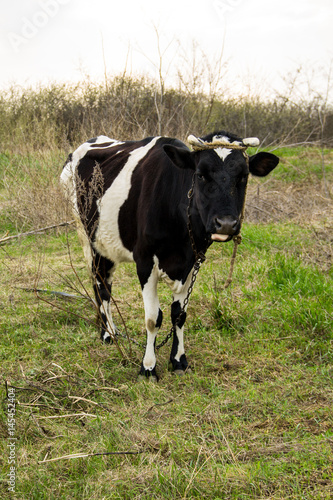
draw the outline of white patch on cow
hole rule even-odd
[[[176,328],[176,332],[178,340],[178,346],[176,355],[174,357],[175,360],[179,362],[182,355],[185,354],[184,343],[184,327],[181,328],[177,327]]]
[[[99,145],[101,146],[97,149],[105,149],[111,147],[115,147],[113,146],[119,145],[124,143],[123,141],[115,140],[103,135],[97,137],[95,142],[91,143],[90,142],[90,146]],[[94,147],[91,147],[91,149],[94,149]]]
[[[236,141],[238,140],[232,141],[231,140],[229,137],[220,135],[215,135],[217,136],[213,136],[212,141],[212,143],[219,141],[225,142],[231,144],[240,145],[238,146],[242,145],[242,141]]]
[[[214,150],[218,156],[223,160],[221,161],[225,161],[225,160],[229,154],[231,154],[233,150],[222,146],[215,149]],[[217,141],[229,142],[230,144],[241,145],[241,141],[231,141],[229,137],[216,135],[212,139],[212,143],[213,143]]]
[[[116,263],[127,261],[133,261],[133,253],[126,249],[121,241],[118,224],[119,211],[124,203],[128,198],[131,186],[131,179],[134,170],[139,163],[155,145],[159,137],[155,137],[146,145],[136,149],[131,152],[126,163],[117,177],[99,201],[98,206],[100,216],[94,244],[95,249],[103,256]]]
[[[223,160],[224,162],[228,155],[232,153],[232,149],[222,148],[223,147],[214,149],[215,153]]]
[[[106,316],[106,325],[102,325],[108,330],[104,333],[103,340],[105,340],[110,337],[115,337],[117,329],[112,319],[112,314],[110,301],[103,300],[101,305],[100,306],[100,312]]]
[[[72,161],[74,168],[76,168],[80,160],[85,156],[88,151],[92,149],[92,150],[96,149],[96,145],[101,145],[98,149],[104,149],[111,148],[123,144],[123,142],[112,139],[106,136],[101,135],[96,138],[95,142],[91,143],[92,142],[85,142],[74,151],[72,155]]]
[[[158,274],[159,278],[165,282],[173,292],[174,296],[178,297],[174,300],[179,300],[182,305],[187,293],[187,291],[190,284],[193,271],[193,268],[190,272],[185,283],[179,280],[172,280],[164,270],[160,267],[159,263],[159,259],[154,255],[154,261],[155,265],[158,270]]]

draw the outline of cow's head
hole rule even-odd
[[[257,146],[259,142],[257,138],[241,139],[229,133],[219,132],[200,138],[189,136],[189,142],[193,147],[195,151],[171,145],[165,145],[164,150],[173,163],[180,168],[191,169],[194,173],[193,209],[199,215],[207,233],[213,241],[228,241],[240,232],[241,218],[249,173],[261,177],[267,175],[275,168],[279,161],[278,157],[270,153],[260,152],[252,156],[248,157],[245,151],[248,146]]]

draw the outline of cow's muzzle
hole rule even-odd
[[[231,216],[225,216],[220,218],[218,217],[215,218],[214,223],[215,226],[214,231],[211,236],[212,241],[216,241],[225,242],[230,240],[233,236],[239,233],[240,227],[240,221]]]

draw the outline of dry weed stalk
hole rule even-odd
[[[137,455],[143,453],[143,449],[142,451],[124,451],[108,452],[86,453],[76,453],[68,455],[64,455],[60,457],[49,459],[44,458],[42,461],[38,461],[39,464],[64,460],[79,458],[84,458],[98,456],[122,455]],[[48,452],[47,455],[45,456],[48,456]]]
[[[68,298],[72,300],[85,299],[89,301],[96,313],[97,318],[93,320],[86,315],[83,315],[65,307],[60,306],[56,301],[49,300],[41,295],[42,292],[47,292],[51,294],[60,294],[60,292],[54,292],[40,289],[39,285],[42,275],[43,264],[42,260],[39,261],[39,265],[37,273],[35,277],[35,283],[32,290],[35,294],[37,299],[70,315],[72,315],[98,328],[102,321],[102,315],[100,309],[81,279],[78,274],[72,259],[69,242],[67,237],[68,256],[70,261],[70,266],[76,282],[64,275],[59,275],[68,286],[79,294],[78,296],[67,294],[61,294],[63,298]],[[113,342],[121,356],[124,360],[128,361],[132,359],[132,349],[129,341],[128,353],[119,343],[118,338],[112,331],[108,330]],[[111,299],[116,308],[118,313],[124,326],[126,334],[126,338],[129,340],[128,332],[125,321],[115,299],[111,295]],[[103,321],[103,325],[106,329],[107,327]]]
[[[92,286],[97,285],[97,281],[103,284],[104,280],[100,274],[94,275],[92,270],[97,268],[92,242],[98,223],[98,209],[97,204],[104,192],[104,177],[100,165],[96,162],[87,184],[85,184],[76,171],[75,176],[75,181],[72,192],[67,192],[68,208],[70,208],[75,217],[79,238],[85,251],[85,257],[91,257],[91,269],[88,269],[92,282]],[[39,286],[42,274],[42,269],[43,265],[41,259],[36,275],[34,287],[34,291],[38,299],[69,314],[73,315],[97,327],[102,323],[104,328],[108,331],[113,342],[121,356],[124,360],[129,361],[132,357],[132,352],[131,343],[125,320],[115,299],[111,296],[111,300],[116,309],[124,328],[126,338],[128,342],[128,352],[119,342],[119,337],[115,332],[110,330],[103,319],[103,315],[107,316],[104,307],[103,300],[99,300],[100,305],[96,302],[78,274],[74,264],[67,230],[66,235],[67,252],[72,273],[72,277],[65,276],[54,271],[77,296],[72,295],[59,292],[48,292],[60,295],[64,298],[68,298],[77,300],[80,298],[87,299],[93,307],[96,313],[97,319],[93,321],[85,315],[79,314],[60,306],[55,302],[47,299],[40,295],[42,291]],[[98,286],[94,288],[98,291]]]
[[[96,161],[90,179],[86,185],[76,170],[75,175],[75,185],[77,205],[72,208],[76,214],[77,219],[80,221],[91,245],[92,239],[97,228],[98,220],[98,214],[97,201],[101,198],[104,193],[104,177],[100,165]]]
[[[74,224],[75,220],[70,220],[72,221],[63,222],[45,227],[36,229],[26,232],[21,233],[14,235],[8,236],[8,231],[7,233],[4,237],[0,238],[0,244],[3,244],[9,241],[23,237],[39,234],[45,232],[49,230]]]

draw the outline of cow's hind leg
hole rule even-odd
[[[157,381],[158,377],[156,371],[156,356],[155,351],[156,337],[159,329],[162,323],[163,316],[160,307],[157,293],[158,273],[157,267],[153,266],[150,271],[148,267],[141,269],[139,265],[137,268],[142,290],[142,294],[144,303],[145,315],[145,322],[147,334],[147,340],[145,352],[141,366],[139,376],[155,381]]]
[[[93,254],[92,270],[94,283],[93,284],[98,311],[101,322],[101,339],[103,342],[110,343],[113,337],[118,333],[112,319],[111,306],[111,296],[112,280],[115,268],[115,264],[111,261],[103,257],[97,253]]]

